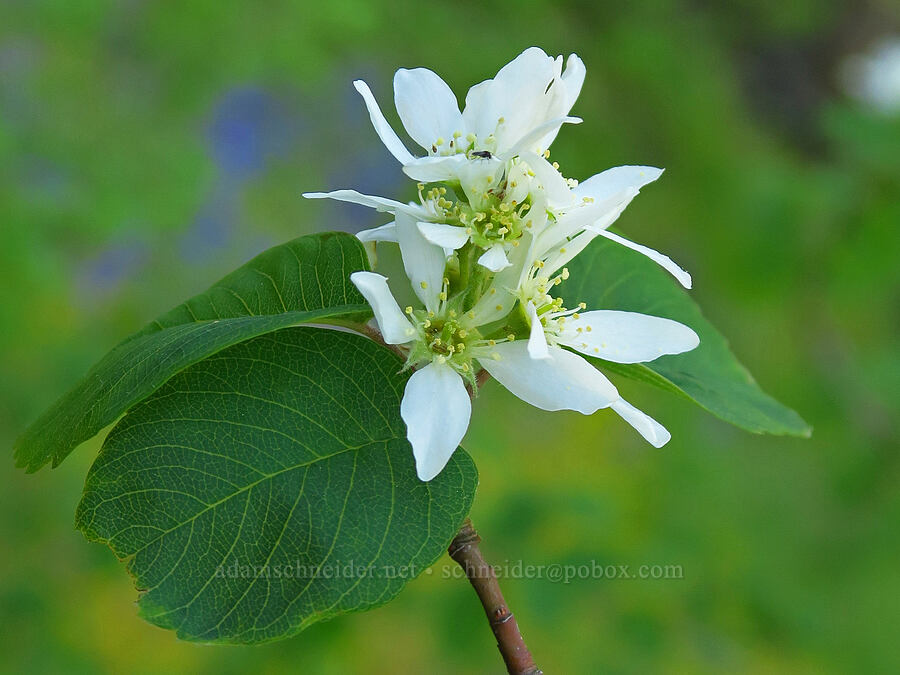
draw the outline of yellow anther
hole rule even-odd
[[[515,335],[511,333],[507,336],[507,339],[510,341],[514,341],[515,339]]]
[[[467,363],[463,363],[461,367],[462,371],[465,372],[469,372],[470,368],[469,364]]]
[[[453,134],[453,138],[456,139],[460,138],[462,135],[463,134],[459,131],[454,131]]]
[[[592,331],[592,327],[589,325],[588,324],[585,328],[586,332],[590,332]]]
[[[542,153],[544,158],[547,159],[549,159],[550,155],[550,149],[546,150]]]
[[[407,306],[405,309],[406,314],[407,314],[411,315],[413,312],[413,307],[411,306]]]
[[[503,310],[503,306],[500,304],[499,304],[495,306],[496,311],[501,311]]]
[[[586,309],[586,303],[582,302],[581,301],[577,306],[583,310]]]
[[[559,169],[559,163],[557,162],[553,162],[552,165],[554,169],[558,171]]]
[[[422,281],[421,283],[420,281],[420,287],[424,290],[428,289],[428,285],[426,281]]]
[[[440,146],[444,144],[445,140],[443,137],[439,137],[436,141],[435,144],[438,146]]]

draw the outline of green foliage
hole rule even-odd
[[[299,238],[264,252],[199,295],[168,312],[108,353],[77,385],[47,411],[16,442],[16,464],[34,472],[51,460],[55,467],[79,444],[90,438],[132,406],[156,390],[174,374],[224,348],[257,335],[296,324],[359,318],[368,312],[365,302],[349,281],[349,273],[368,267],[365,251],[354,237],[339,232]]]
[[[76,523],[89,539],[105,542],[123,559],[142,593],[138,604],[144,618],[187,639],[208,642],[254,643],[285,637],[325,618],[386,603],[443,552],[470,508],[478,478],[472,459],[460,449],[437,479],[426,484],[418,480],[398,408],[407,376],[399,373],[403,362],[388,350],[361,336],[314,328],[286,328],[231,347],[177,374],[160,390],[126,414],[110,434],[88,476]]]
[[[762,391],[749,373],[733,355],[725,338],[705,319],[696,303],[655,263],[644,256],[606,239],[599,238],[570,263],[571,278],[562,288],[562,295],[570,307],[584,301],[589,308],[626,310],[664,317],[679,321],[693,328],[701,338],[699,347],[687,353],[663,357],[646,364],[618,364],[594,359],[603,367],[631,378],[650,383],[669,391],[680,392],[722,419],[752,432],[809,436],[812,430],[797,414]]]

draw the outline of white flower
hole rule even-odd
[[[395,105],[406,132],[428,153],[423,158],[411,154],[387,122],[367,84],[359,79],[353,84],[364,99],[374,128],[387,148],[403,166],[403,170],[413,179],[428,182],[458,180],[459,169],[472,157],[507,160],[524,151],[548,149],[563,123],[579,123],[581,119],[567,116],[580,92],[585,76],[584,64],[576,55],[569,55],[564,71],[562,56],[553,58],[537,47],[531,47],[501,69],[494,78],[473,86],[467,93],[464,110],[460,112],[457,99],[447,84],[435,72],[422,68],[398,70],[394,78]]]
[[[419,478],[428,482],[440,472],[465,435],[471,413],[471,402],[464,383],[472,382],[476,364],[485,369],[507,389],[527,403],[548,411],[571,409],[587,415],[609,406],[657,448],[665,444],[671,436],[660,424],[625,401],[612,383],[584,358],[567,350],[563,346],[614,362],[632,363],[649,361],[666,354],[676,354],[695,348],[700,340],[691,329],[675,321],[628,312],[597,311],[580,314],[562,309],[556,299],[538,309],[531,300],[525,306],[530,334],[528,340],[516,340],[513,334],[497,339],[484,338],[479,331],[484,325],[473,312],[458,313],[447,299],[445,280],[438,291],[429,283],[419,283],[420,297],[429,310],[416,312],[410,306],[404,314],[388,289],[386,277],[370,272],[354,272],[350,278],[371,305],[386,344],[404,345],[409,351],[408,365],[418,367],[405,388],[400,414],[407,426],[407,437],[412,446]],[[434,272],[422,271],[432,264],[423,259],[417,278],[434,277]],[[401,220],[398,231],[405,232],[404,224]]]
[[[569,197],[561,193],[559,181],[563,180],[554,167],[546,164],[559,180],[543,174],[541,186],[552,186],[545,192],[545,199],[554,198],[546,204],[543,219],[534,218],[534,226],[527,228],[518,248],[510,256],[511,265],[496,275],[488,291],[473,309],[484,322],[500,320],[514,307],[516,297],[524,302],[536,295],[542,295],[555,284],[561,283],[569,275],[564,266],[583,250],[596,236],[602,236],[643,254],[666,269],[687,289],[692,285],[691,276],[668,257],[652,249],[635,243],[607,230],[617,219],[643,186],[656,180],[662,173],[661,169],[642,166],[623,166],[606,170],[571,188]]]
[[[355,83],[366,100],[376,130],[410,175],[426,182],[443,181],[457,194],[448,194],[447,187],[433,188],[423,195],[424,183],[419,185],[419,204],[406,204],[345,189],[327,193],[305,193],[308,198],[328,198],[357,203],[395,214],[401,210],[415,219],[423,236],[449,256],[470,243],[479,250],[477,263],[495,273],[514,267],[510,257],[515,247],[528,240],[529,254],[519,258],[518,276],[506,274],[496,292],[518,290],[530,266],[540,260],[556,270],[599,235],[646,255],[672,273],[688,289],[691,285],[691,276],[665,255],[606,230],[643,186],[659,178],[663,170],[640,166],[615,167],[579,183],[566,178],[548,161],[550,145],[580,91],[585,75],[584,64],[573,54],[563,72],[561,57],[553,59],[537,48],[528,49],[501,70],[496,77],[473,87],[467,96],[465,109],[461,114],[451,90],[437,75],[427,69],[399,70],[395,77],[395,101],[406,131],[430,153],[427,157],[413,158],[387,124],[364,82]],[[397,240],[393,222],[357,234],[364,243]]]
[[[433,72],[423,69],[397,71],[394,83],[396,107],[406,130],[429,154],[415,158],[390,128],[364,82],[356,82],[379,136],[410,176],[420,182],[418,202],[406,203],[349,190],[303,195],[352,202],[392,214],[393,221],[356,235],[365,243],[387,241],[399,244],[405,272],[424,309],[399,308],[382,275],[357,271],[350,278],[370,304],[385,342],[401,347],[412,373],[400,405],[420,480],[429,481],[441,471],[467,431],[472,405],[466,385],[476,391],[476,373],[482,368],[522,400],[545,410],[573,410],[589,415],[602,408],[612,408],[656,448],[671,438],[660,424],[622,399],[614,385],[579,353],[613,362],[638,363],[694,349],[700,340],[690,328],[672,320],[628,312],[566,310],[549,292],[570,275],[565,265],[599,235],[653,259],[689,288],[691,276],[662,254],[607,231],[642,187],[661,176],[661,168],[622,165],[581,182],[565,178],[549,159],[549,147],[563,122],[581,121],[567,116],[583,84],[584,66],[574,54],[563,71],[561,57],[555,59],[532,47],[502,69],[495,78],[470,88],[462,113],[449,87]]]

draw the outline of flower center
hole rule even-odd
[[[482,138],[473,133],[464,134],[458,130],[453,133],[450,139],[439,137],[434,141],[429,149],[429,156],[451,156],[459,154],[465,154],[471,158],[479,157],[484,158],[489,158],[497,152],[497,135],[505,122],[505,118],[499,117],[494,131]]]
[[[465,323],[465,316],[459,316],[455,310],[449,308],[440,316],[425,310],[415,310],[410,306],[405,311],[417,329],[418,338],[412,347],[408,360],[409,365],[433,361],[451,366],[465,378],[470,379],[473,375],[471,347],[483,341],[479,332]]]

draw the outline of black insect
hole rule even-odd
[[[484,158],[489,160],[492,156],[491,152],[487,151],[476,151],[472,152],[473,157],[474,156]]]

